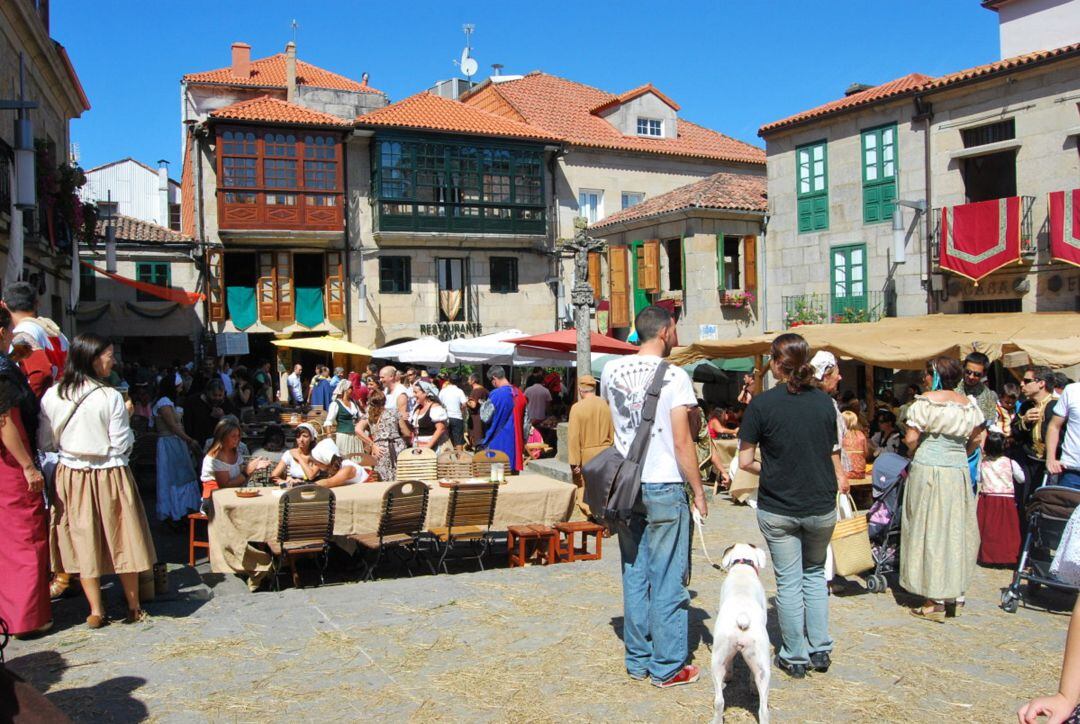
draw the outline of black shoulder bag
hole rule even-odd
[[[585,480],[584,501],[590,508],[594,516],[611,528],[619,521],[628,520],[640,494],[642,467],[647,454],[658,402],[668,363],[660,362],[648,389],[642,411],[641,422],[626,456],[622,455],[614,445],[598,454],[582,467],[582,475]]]

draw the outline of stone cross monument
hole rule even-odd
[[[593,292],[588,279],[589,271],[588,256],[589,252],[601,252],[605,246],[604,241],[591,238],[586,232],[587,222],[583,217],[575,220],[575,234],[573,239],[563,244],[564,251],[572,252],[574,261],[574,284],[571,291],[571,300],[575,311],[574,316],[577,335],[577,365],[578,375],[591,374],[591,364],[590,311],[595,303]]]

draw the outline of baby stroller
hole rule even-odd
[[[1021,583],[1027,581],[1026,595],[1031,596],[1041,585],[1059,590],[1077,592],[1080,588],[1060,581],[1050,574],[1050,565],[1070,517],[1080,501],[1080,490],[1056,485],[1043,485],[1032,494],[1025,511],[1028,519],[1028,530],[1012,583],[1001,595],[1001,608],[1008,613],[1015,613],[1024,596],[1021,592]]]
[[[865,575],[867,591],[879,593],[886,591],[888,583],[886,577],[898,570],[900,531],[900,509],[904,482],[908,473],[909,459],[895,453],[887,452],[875,459],[872,474],[872,494],[874,501],[870,509],[868,527],[875,567]]]

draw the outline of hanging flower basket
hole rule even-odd
[[[745,308],[750,308],[754,301],[754,295],[750,292],[743,293],[737,292],[725,292],[721,295],[720,302],[720,306],[724,307],[740,309]]]

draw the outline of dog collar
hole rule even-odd
[[[757,572],[757,566],[755,562],[749,559],[745,558],[737,558],[732,560],[730,565],[733,566],[739,564],[743,564],[751,566]]]

